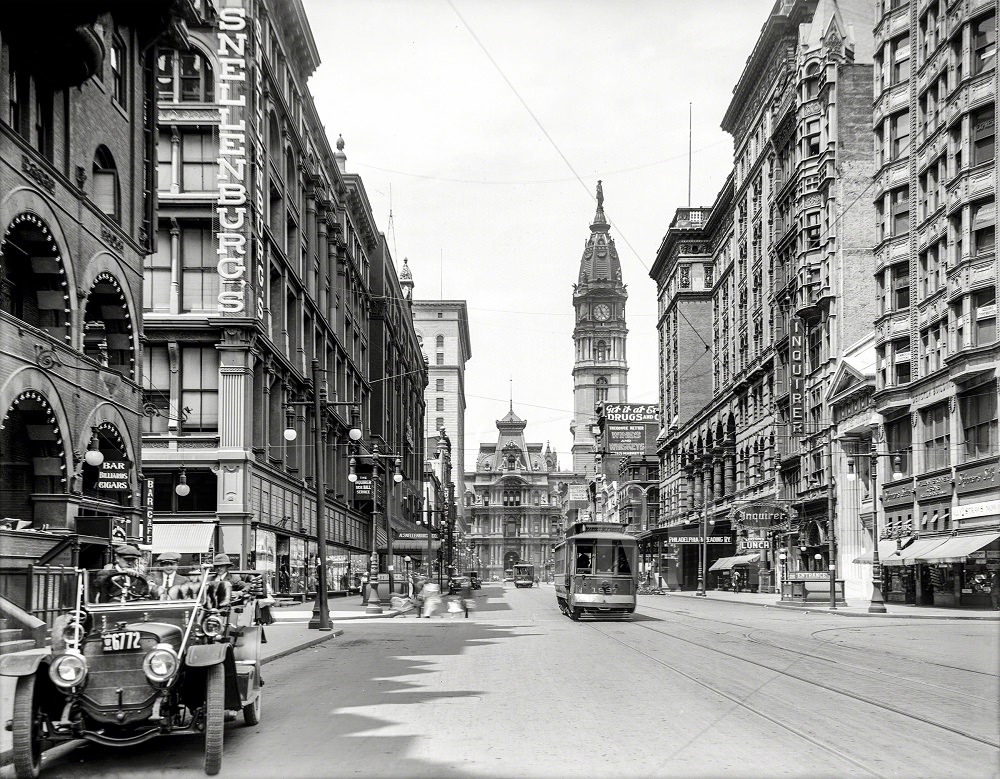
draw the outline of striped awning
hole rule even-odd
[[[216,526],[215,522],[170,523],[154,521],[153,526],[152,544],[148,546],[140,545],[155,553],[168,552],[175,552],[179,554],[195,554],[208,553],[213,541],[213,537]]]
[[[967,535],[946,538],[941,544],[916,556],[918,562],[951,563],[955,562],[964,563],[969,555],[980,550],[1000,538],[1000,533],[975,533]]]

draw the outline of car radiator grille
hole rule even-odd
[[[101,639],[87,641],[82,650],[88,661],[89,671],[83,697],[102,708],[119,708],[119,688],[121,692],[120,704],[124,707],[142,706],[155,696],[156,691],[148,682],[142,669],[143,658],[159,642],[156,636],[143,633],[140,640],[141,649],[123,652],[103,652]]]

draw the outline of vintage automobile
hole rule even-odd
[[[43,746],[78,738],[110,746],[134,745],[161,735],[197,734],[204,737],[204,771],[211,776],[219,772],[222,762],[224,725],[241,711],[246,726],[260,722],[262,685],[259,662],[263,586],[254,571],[242,572],[243,590],[233,591],[214,582],[210,567],[204,567],[199,582],[161,593],[139,573],[110,571],[81,571],[76,575],[76,608],[54,620],[50,650],[0,656],[0,675],[16,677],[11,726],[15,769],[18,779],[38,777]],[[108,588],[98,584],[114,584],[113,595],[108,598]]]

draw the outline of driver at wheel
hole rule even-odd
[[[124,545],[117,548],[115,552],[115,563],[99,572],[95,578],[95,593],[97,602],[128,601],[149,597],[150,590],[148,581],[138,568],[140,553],[136,546]]]

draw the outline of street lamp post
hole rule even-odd
[[[703,510],[702,515],[700,546],[700,555],[698,573],[698,587],[697,596],[706,597],[707,565],[707,540],[709,529],[709,524],[714,525],[714,520],[709,520],[708,514],[707,510]]]
[[[833,472],[833,439],[831,433],[828,437],[828,471],[829,475],[827,487],[828,544],[828,554],[829,558],[828,567],[830,580],[829,593],[830,603],[828,607],[832,610],[836,610],[836,575],[837,571],[836,556],[836,535],[834,505],[834,490],[835,482]]]
[[[361,438],[362,432],[357,424],[357,404],[352,402],[331,402],[326,399],[326,389],[318,359],[312,359],[313,400],[311,404],[313,408],[313,429],[314,471],[317,536],[319,563],[317,574],[317,597],[308,628],[329,631],[331,627],[329,614],[326,554],[325,478],[324,463],[326,426],[322,415],[330,408],[340,406],[351,406],[353,411],[349,437],[355,441]],[[289,417],[283,437],[290,442],[297,438],[297,433]],[[292,401],[287,403],[286,412],[290,418],[292,407],[310,405],[309,401]]]
[[[877,443],[874,437],[871,444],[870,463],[870,470],[872,505],[873,547],[873,562],[872,581],[873,589],[870,603],[868,609],[868,613],[887,613],[881,587],[882,574],[879,556],[878,512],[877,481],[877,467],[879,454],[877,450]]]
[[[391,453],[381,453],[377,444],[373,444],[372,451],[360,456],[373,459],[373,500],[370,565],[369,570],[369,585],[366,614],[382,614],[382,605],[378,590],[379,565],[377,533],[380,524],[379,520],[378,493],[375,480],[380,484],[383,477],[387,472],[380,462],[386,459],[394,459],[393,483],[398,484],[403,481],[401,458]],[[388,597],[392,597],[392,538],[391,517],[388,508],[388,490],[383,498],[385,508],[387,563],[390,590]],[[353,483],[357,481],[356,458],[352,456],[349,462],[349,472],[348,479]]]

